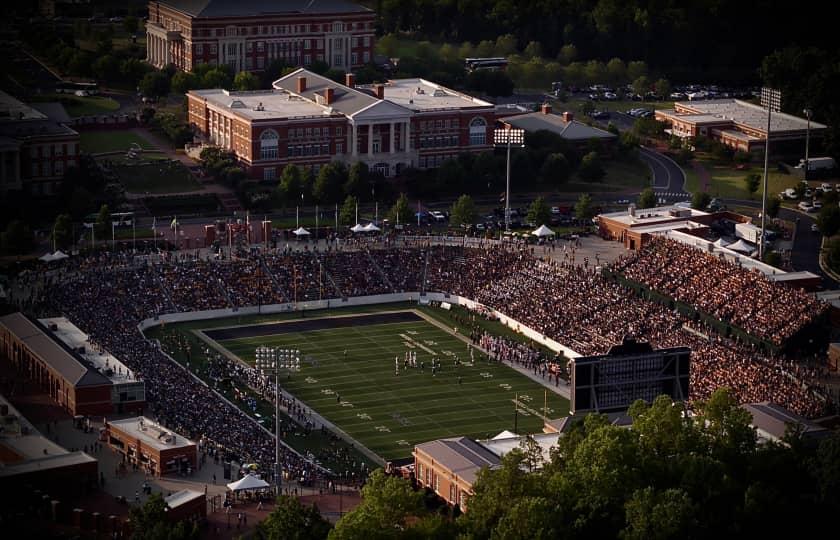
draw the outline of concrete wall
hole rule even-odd
[[[332,309],[368,305],[394,303],[418,300],[422,295],[418,292],[412,292],[352,297],[345,299],[333,299],[305,302],[278,304],[241,308],[237,310],[225,309],[164,314],[155,319],[146,319],[139,324],[140,331],[165,323],[176,323],[263,314],[283,313],[304,310]],[[430,301],[447,302],[473,309],[479,308],[496,316],[503,324],[555,352],[564,354],[567,358],[576,358],[582,355],[571,349],[522,324],[501,312],[487,307],[470,299],[443,293],[430,292],[425,294],[424,298]]]

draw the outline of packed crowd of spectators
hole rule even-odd
[[[642,249],[627,256],[615,265],[615,269],[629,279],[645,285],[676,300],[690,305],[723,321],[728,322],[754,336],[781,345],[800,330],[811,323],[826,310],[827,306],[802,290],[774,283],[757,270],[747,270],[712,254],[702,252],[684,244],[669,239],[656,237]]]
[[[152,413],[163,424],[243,462],[258,463],[267,472],[274,460],[273,438],[240,409],[220,399],[212,390],[136,330],[138,322],[163,313],[246,305],[255,301],[255,276],[259,269],[269,273],[259,294],[277,301],[297,296],[298,300],[336,297],[335,287],[325,288],[321,265],[336,271],[342,295],[366,295],[394,289],[439,291],[462,296],[480,303],[475,309],[483,316],[494,310],[581,354],[603,354],[628,335],[651,342],[654,347],[687,346],[692,349],[691,400],[703,399],[722,384],[731,387],[740,402],[772,401],[808,417],[824,412],[828,404],[812,383],[813,373],[782,358],[771,358],[726,338],[686,330],[687,320],[660,305],[642,299],[589,267],[570,262],[542,261],[521,247],[486,246],[477,248],[442,246],[372,249],[362,245],[360,250],[320,255],[324,262],[311,252],[270,251],[249,254],[246,260],[218,261],[190,257],[151,262],[117,255],[68,260],[65,264],[49,267],[48,273],[27,275],[19,280],[16,301],[38,315],[65,315],[145,380]],[[776,311],[761,324],[779,331],[791,328],[821,307],[803,293],[762,285],[749,273],[729,264],[727,268],[737,279],[727,279],[715,258],[707,262],[710,285],[730,295],[716,296],[715,309],[724,309],[724,298],[741,304],[731,312],[741,322],[749,301],[764,307],[766,294],[783,295],[786,310],[795,317]],[[689,282],[688,262],[679,263],[680,249],[657,242],[651,250],[617,265],[623,270],[655,287],[665,287],[698,303],[703,296],[690,288],[705,286],[705,282]],[[551,363],[528,348],[478,335],[485,349],[539,370]],[[269,399],[273,399],[271,384],[254,370],[218,360],[211,377],[235,376]],[[317,467],[289,449],[283,454],[284,468],[296,476],[314,475]],[[292,420],[300,413],[300,403],[284,402]],[[678,257],[671,265],[658,262],[669,253]],[[740,288],[754,286],[760,291],[751,296]],[[645,267],[656,276],[641,273]]]

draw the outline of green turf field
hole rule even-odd
[[[521,433],[541,432],[544,387],[506,366],[488,362],[477,353],[475,366],[454,364],[455,354],[462,362],[469,361],[467,346],[463,341],[424,320],[412,322],[373,324],[276,334],[268,336],[222,340],[218,343],[245,361],[253,364],[256,346],[272,346],[300,349],[303,360],[300,372],[293,374],[283,388],[335,424],[347,434],[383,458],[390,459],[410,456],[414,444],[448,436],[492,437],[504,429],[514,430],[514,400],[519,398],[517,431]],[[555,418],[568,413],[568,401],[548,390],[548,417]],[[416,351],[418,362],[425,362],[425,369],[403,367],[404,351]],[[433,376],[431,366],[433,355],[440,360],[442,369]],[[399,357],[399,375],[395,374],[395,357]]]

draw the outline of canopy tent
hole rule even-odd
[[[250,474],[237,481],[226,484],[231,491],[238,491],[262,489],[268,488],[269,484],[253,475]]]
[[[358,232],[363,232],[365,231],[365,227],[358,223],[352,227],[351,228],[350,230],[355,233]]]
[[[382,230],[372,222],[367,224],[362,228],[363,233],[364,232],[376,232]]]
[[[49,262],[53,260],[53,254],[48,252],[44,255],[38,258],[42,261],[45,262]]]
[[[53,255],[53,259],[51,260],[61,260],[69,257],[70,256],[66,254],[59,250],[57,250]]]
[[[297,236],[305,236],[310,235],[310,232],[304,228],[303,227],[299,227],[299,228],[293,231],[293,233]]]
[[[715,247],[720,248],[726,247],[731,244],[722,237],[716,241],[713,244]]]
[[[738,241],[734,243],[727,246],[726,247],[731,250],[742,253],[746,253],[748,254],[754,251],[756,247],[740,238]]]
[[[553,236],[555,233],[545,225],[541,225],[541,226],[532,232],[531,234],[538,237],[542,237]]]

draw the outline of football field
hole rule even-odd
[[[409,457],[414,444],[439,438],[464,435],[475,438],[489,438],[504,430],[514,430],[514,421],[519,434],[542,432],[545,388],[509,367],[486,359],[478,350],[471,364],[467,343],[411,312],[400,312],[303,320],[209,330],[205,333],[220,345],[246,362],[253,365],[256,347],[263,346],[300,349],[301,370],[281,379],[282,388],[333,423],[350,436],[386,460]],[[554,418],[568,413],[568,401],[549,390],[547,394],[547,417]],[[405,351],[416,353],[417,367],[404,368]],[[432,360],[439,362],[440,368],[433,373]]]

